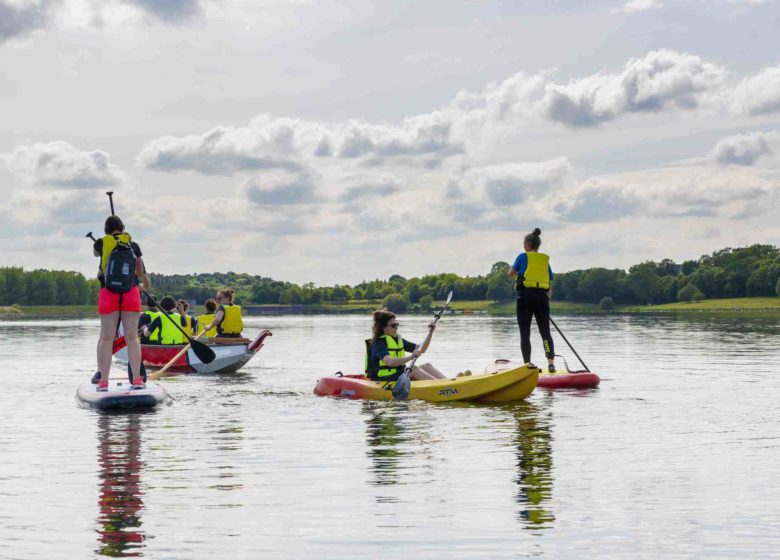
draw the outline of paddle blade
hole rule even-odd
[[[200,361],[206,364],[213,362],[216,357],[216,355],[212,349],[205,344],[194,339],[190,339],[191,348]]]
[[[393,388],[392,393],[394,400],[408,400],[410,394],[411,386],[410,376],[407,372],[403,372]]]
[[[123,336],[116,338],[113,343],[112,352],[114,354],[124,348],[127,344],[126,340],[124,336]]]

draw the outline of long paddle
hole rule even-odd
[[[216,356],[214,352],[210,347],[203,343],[190,337],[181,327],[159,304],[149,293],[142,289],[140,290],[152,304],[167,317],[170,322],[181,332],[188,341],[191,346],[194,353],[203,363],[207,364],[212,362]]]
[[[393,396],[395,400],[408,400],[411,388],[411,383],[410,376],[418,356],[415,356],[411,362],[407,363],[402,374],[399,377],[392,391]],[[434,314],[434,319],[432,323],[429,327],[428,333],[420,348],[425,347],[429,342],[432,336],[434,327],[437,322],[447,309],[454,293],[450,291],[444,306],[438,313]]]
[[[191,343],[202,336],[207,331],[203,331],[195,336],[190,343],[183,348],[161,369],[148,375],[149,379],[155,380],[159,380],[178,359],[182,356],[192,347]]]
[[[549,319],[550,321],[566,343],[578,359],[585,369],[586,371],[590,373],[590,370],[573,347],[569,342],[565,336],[551,317]]]

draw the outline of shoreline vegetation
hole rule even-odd
[[[612,310],[602,310],[598,304],[551,301],[551,312],[559,314],[625,314],[629,315],[698,314],[744,314],[780,317],[780,297],[747,297],[717,299],[656,305],[617,305]],[[352,300],[341,303],[319,304],[283,305],[266,304],[245,306],[247,316],[331,314],[368,314],[382,305],[382,300]],[[96,305],[81,305],[15,306],[0,306],[0,320],[74,319],[97,317]],[[503,316],[513,316],[515,312],[515,301],[503,302],[478,300],[452,301],[450,305],[453,314]],[[409,314],[428,314],[430,310],[419,309]],[[441,302],[434,301],[431,309],[437,309]]]

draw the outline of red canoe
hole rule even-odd
[[[552,389],[577,388],[590,388],[597,387],[600,382],[600,378],[596,373],[585,371],[570,372],[570,371],[551,374],[542,371],[539,376],[537,387]],[[495,362],[489,365],[485,369],[486,374],[501,371],[518,367],[521,364],[504,359],[496,359]]]
[[[264,339],[272,333],[265,329],[252,341],[245,339],[209,339],[208,345],[216,354],[215,360],[208,364],[202,363],[191,349],[176,360],[170,370],[179,373],[228,373],[237,371],[256,355],[264,345]],[[160,369],[178,354],[185,345],[142,345],[142,359],[145,366],[150,369]],[[115,360],[121,364],[126,365],[128,357],[126,347],[115,353]]]

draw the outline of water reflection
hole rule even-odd
[[[362,411],[366,418],[367,453],[372,462],[371,471],[375,477],[371,484],[378,486],[393,485],[398,483],[399,460],[405,453],[397,448],[404,439],[405,427],[399,421],[394,410],[372,402],[362,402]]]
[[[119,415],[101,414],[98,420],[98,454],[100,489],[99,499],[98,536],[99,545],[96,552],[101,555],[113,557],[137,557],[143,555],[145,535],[141,529],[142,523],[140,514],[143,508],[141,484],[141,476],[144,465],[141,458],[141,426],[142,418],[140,414]]]
[[[552,470],[552,435],[549,404],[540,406],[532,402],[521,402],[514,406],[511,413],[516,426],[514,446],[516,450],[517,478],[517,500],[520,505],[518,516],[521,523],[526,529],[542,529],[551,528],[555,519],[551,507],[553,485]]]

